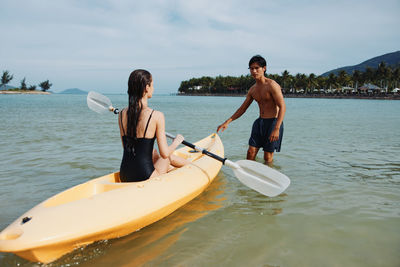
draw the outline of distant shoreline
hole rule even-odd
[[[49,95],[52,93],[48,92],[38,91],[22,90],[15,90],[17,91],[9,90],[0,90],[0,94],[27,94],[44,95]]]
[[[365,95],[367,96],[359,95],[305,95],[287,94],[289,95],[284,95],[285,98],[321,98],[340,99],[363,99],[382,100],[400,100],[400,95],[370,95],[372,96]]]
[[[283,94],[284,98],[316,98],[337,99],[361,99],[382,100],[400,100],[400,94],[396,95],[342,95],[332,95],[302,94]],[[243,94],[175,94],[178,96],[218,96],[239,97],[244,97],[247,95]]]

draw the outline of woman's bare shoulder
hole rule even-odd
[[[157,121],[160,120],[164,120],[164,115],[161,111],[155,110],[153,112],[153,116]]]

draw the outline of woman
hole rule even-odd
[[[154,90],[152,76],[148,71],[139,69],[132,72],[129,77],[128,86],[129,104],[128,108],[122,110],[119,114],[119,124],[122,143],[124,150],[120,170],[120,178],[121,182],[131,182],[142,181],[166,173],[171,163],[174,167],[180,167],[187,164],[187,160],[171,154],[181,144],[184,139],[180,134],[173,140],[172,144],[168,146],[165,133],[165,121],[163,113],[152,109],[148,107],[148,99],[151,98]],[[156,137],[160,154],[155,150],[153,152],[154,142]]]

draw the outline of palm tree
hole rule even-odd
[[[245,93],[247,92],[250,87],[254,84],[254,82],[253,78],[249,75],[243,76],[243,75],[239,77],[239,84],[238,84],[240,88],[240,92],[244,94]]]
[[[400,67],[397,67],[393,72],[392,74],[393,88],[397,88],[399,86],[400,78]]]
[[[307,78],[305,74],[303,74],[297,73],[294,79],[294,83],[296,90],[305,88],[304,93],[306,93],[307,82]]]
[[[26,78],[24,77],[21,81],[20,91],[21,90],[27,90],[28,89],[26,83]]]
[[[327,88],[328,86],[330,90],[332,90],[332,86],[336,87],[337,85],[337,77],[334,73],[330,73],[327,80],[326,81]]]
[[[13,75],[11,75],[10,76],[9,71],[6,70],[5,72],[4,70],[1,78],[1,83],[0,87],[2,87],[6,85],[13,79]]]
[[[377,70],[376,71],[376,77],[380,82],[380,87],[382,88],[386,88],[386,92],[387,91],[387,79],[389,75],[388,70],[389,69],[386,64],[385,62],[381,62],[378,66]],[[385,81],[386,83],[384,86]]]
[[[372,83],[375,77],[375,73],[374,69],[370,68],[372,67],[367,67],[364,73],[363,74],[363,80],[368,83]]]
[[[337,80],[339,84],[339,85],[343,86],[347,86],[348,84],[349,78],[347,72],[343,70],[341,70],[338,75]]]
[[[316,78],[316,85],[318,88],[322,88],[326,89],[325,84],[326,84],[326,80],[327,78],[323,76],[319,76],[317,77]]]
[[[388,67],[385,72],[385,79],[386,83],[385,90],[387,94],[389,87],[390,86],[393,74],[393,69],[389,67]]]
[[[361,80],[362,75],[360,71],[359,70],[355,70],[353,71],[352,80],[354,84],[355,82],[355,86],[354,86],[358,93],[358,84]]]
[[[283,88],[286,88],[287,84],[288,81],[289,83],[290,79],[290,75],[288,71],[286,70],[282,72],[282,78]]]
[[[307,81],[307,86],[310,90],[312,92],[314,91],[315,87],[317,84],[316,79],[316,75],[313,73],[312,73],[308,76]]]
[[[45,91],[49,90],[52,85],[53,84],[49,83],[49,80],[47,80],[39,84],[39,87],[43,88],[42,89],[42,91]]]

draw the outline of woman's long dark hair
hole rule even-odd
[[[147,85],[150,85],[152,81],[151,73],[145,70],[140,69],[133,71],[130,75],[128,82],[128,86],[129,104],[127,114],[128,112],[127,131],[127,135],[131,137],[137,138],[136,132],[137,128],[138,122],[142,108],[141,100],[144,94]]]

